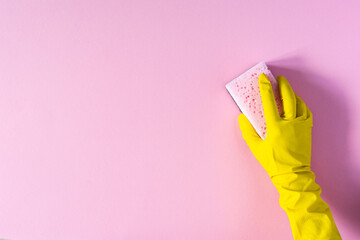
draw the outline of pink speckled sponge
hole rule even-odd
[[[264,62],[261,62],[256,65],[244,73],[227,84],[226,83],[226,87],[240,109],[245,115],[251,123],[258,134],[264,140],[266,136],[266,125],[262,102],[259,87],[259,75],[263,73],[266,74],[272,85],[277,106],[280,115],[282,111],[282,105],[280,97],[276,80]]]

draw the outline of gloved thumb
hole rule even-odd
[[[256,131],[253,127],[249,120],[248,120],[244,114],[240,114],[238,117],[239,125],[242,132],[243,138],[246,140],[251,140],[249,139],[255,140],[259,140],[260,138]]]

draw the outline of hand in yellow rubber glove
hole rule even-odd
[[[295,94],[287,80],[282,76],[278,76],[277,80],[283,105],[283,113],[280,117],[276,105],[271,83],[265,74],[261,74],[259,78],[259,85],[264,111],[267,129],[266,139],[262,140],[258,135],[246,117],[242,113],[239,117],[239,124],[244,138],[254,155],[267,172],[280,195],[279,203],[288,215],[294,239],[304,239],[308,240],[315,239],[341,239],[341,238],[328,205],[320,198],[321,190],[319,185],[315,183],[315,176],[310,167],[311,159],[311,131],[313,124],[313,119],[312,114],[300,97]]]

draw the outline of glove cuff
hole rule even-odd
[[[315,183],[315,174],[308,168],[303,171],[293,172],[273,176],[271,179],[279,193],[279,204],[281,207],[288,215],[294,239],[342,239],[336,225],[329,207],[320,197],[321,189],[319,185]]]

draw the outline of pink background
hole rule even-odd
[[[237,120],[239,110],[225,88],[225,84],[261,60],[265,60],[275,75],[282,74],[288,78],[296,93],[302,97],[314,114],[313,145],[313,167],[323,191],[323,197],[331,207],[335,220],[344,239],[360,239],[360,126],[359,62],[360,48],[360,1],[183,1],[64,1],[19,1],[0,3],[0,212],[0,238],[21,239],[84,239],[164,240],[203,239],[209,240],[246,239],[291,239],[291,232],[286,213],[278,206],[278,194],[263,169],[251,153],[241,135]]]

